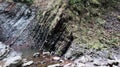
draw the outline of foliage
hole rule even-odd
[[[80,44],[85,44],[90,45],[90,49],[91,48],[98,50],[106,49],[106,46],[108,49],[108,45],[119,45],[120,43],[120,41],[118,37],[120,36],[120,34],[116,34],[115,32],[115,35],[111,34],[104,29],[104,24],[105,26],[106,21],[103,16],[105,16],[103,15],[107,12],[111,12],[109,11],[116,9],[115,7],[116,7],[118,3],[119,6],[120,0],[69,0],[70,9],[71,13],[69,14],[74,15],[73,19],[78,19],[79,17],[79,20],[78,21],[74,21],[75,20],[71,21],[76,23],[77,22],[78,22],[79,25],[75,24],[79,27],[75,32],[76,33],[76,32],[80,34],[78,34],[74,35],[79,38],[75,40],[77,41],[75,42],[78,42]],[[120,20],[120,16],[118,14],[117,19]],[[78,31],[79,29],[79,33]]]
[[[114,8],[114,5],[116,5],[118,2],[120,2],[120,0],[69,0],[69,3],[71,8],[71,7],[80,14],[79,12],[84,13],[85,11],[89,11],[92,10],[93,8],[98,8],[101,9],[101,8],[105,8],[105,9],[110,7],[113,7]],[[94,11],[94,10],[93,11]],[[92,12],[92,11],[91,11]]]

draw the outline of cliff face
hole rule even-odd
[[[14,48],[21,48],[22,46],[20,47],[20,45],[26,44],[23,46],[27,45],[25,46],[29,45],[27,44],[32,45],[33,43],[33,41],[31,41],[32,36],[31,38],[30,34],[30,30],[32,30],[32,27],[33,29],[35,22],[34,24],[34,20],[36,15],[36,8],[32,7],[29,7],[25,5],[17,3],[13,3],[3,2],[4,3],[0,3],[0,20],[1,18],[0,22],[1,34],[1,38],[4,38],[0,40],[3,40],[1,41],[8,45],[13,46],[14,46]]]
[[[36,30],[38,30],[34,33],[37,33],[37,37],[36,35],[35,38],[37,40],[35,40],[37,44],[38,44],[40,45],[36,45],[39,46],[40,48],[41,49],[46,49],[51,51],[55,51],[58,55],[59,52],[60,55],[63,54],[70,45],[73,40],[73,38],[72,33],[67,30],[66,25],[67,27],[69,17],[65,15],[68,15],[64,13],[66,8],[67,4],[62,1],[63,0],[57,0],[59,1],[54,1],[54,5],[46,11],[44,11],[42,12],[41,10],[41,15],[39,15],[40,19],[39,17],[38,23],[35,29]]]
[[[61,55],[65,53],[67,49],[70,45],[73,40],[73,38],[72,33],[68,31],[66,27],[68,23],[69,16],[66,16],[68,15],[64,13],[66,8],[66,5],[68,5],[60,0],[58,1],[54,1],[54,5],[50,5],[53,6],[47,10],[40,10],[44,8],[41,8],[39,11],[36,7],[28,6],[18,3],[14,3],[4,2],[0,3],[0,27],[1,35],[0,40],[4,43],[11,46],[12,47],[17,50],[19,50],[29,48],[33,49],[35,48],[45,50],[54,51],[58,54]]]
[[[80,1],[74,0],[76,1],[70,0],[68,3],[68,0],[63,0],[65,1],[59,0],[44,0],[35,0],[33,5],[35,6],[36,5],[37,7],[28,6],[23,4],[17,3],[9,3],[7,2],[1,3],[0,10],[1,11],[0,16],[0,40],[5,43],[5,44],[18,46],[18,44],[21,48],[26,47],[30,45],[32,45],[31,48],[38,48],[47,50],[51,51],[55,51],[55,53],[60,54],[64,54],[64,53],[70,45],[74,38],[77,38],[73,41],[76,43],[85,44],[91,45],[89,46],[96,49],[102,49],[100,48],[104,47],[104,43],[101,43],[102,39],[106,44],[106,42],[110,44],[115,44],[113,43],[111,43],[110,39],[114,39],[115,37],[116,42],[118,39],[118,43],[117,41],[116,44],[120,44],[119,43],[118,37],[112,35],[109,37],[105,34],[110,34],[105,32],[109,29],[106,28],[115,28],[119,29],[120,28],[116,25],[120,25],[119,24],[119,12],[116,13],[118,14],[118,15],[116,15],[118,18],[117,18],[114,16],[116,19],[114,20],[117,20],[115,26],[110,25],[106,22],[109,20],[109,16],[108,15],[108,20],[102,16],[104,11],[110,13],[104,9],[106,9],[110,11],[111,5],[118,11],[120,10],[119,9],[119,2],[115,1],[109,1],[109,3],[107,6],[103,7],[102,6],[106,4],[104,3],[108,2],[107,0],[104,2],[91,0],[87,1]],[[100,45],[98,44],[103,44],[102,47],[97,47]],[[106,41],[105,41],[104,37],[108,37]],[[99,34],[99,33],[103,33],[104,34]],[[113,3],[113,4],[110,3],[114,2]],[[116,31],[119,32],[119,31],[120,30]],[[95,46],[93,45],[94,43],[95,45]],[[113,23],[112,21],[111,24]],[[23,46],[20,45],[25,45]]]

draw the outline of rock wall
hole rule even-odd
[[[25,5],[19,3],[15,3],[3,2],[4,3],[0,3],[0,22],[1,34],[0,32],[1,36],[1,41],[5,43],[6,44],[11,46],[11,45],[15,48],[24,48],[26,45],[26,47],[30,45],[33,45],[34,44],[32,40],[31,41],[32,37],[31,38],[30,33],[35,24],[34,20],[35,21],[36,12],[36,8],[34,7],[29,7]],[[13,46],[14,45],[16,46]]]
[[[68,18],[70,17],[66,16],[65,11],[67,4],[61,0],[57,1],[54,1],[54,5],[51,6],[54,6],[50,9],[46,11],[43,11],[40,16],[38,23],[35,28],[34,30],[36,30],[35,34],[36,33],[37,33],[37,37],[36,35],[34,36],[33,36],[35,40],[35,42],[40,49],[46,49],[50,51],[55,51],[55,53],[60,55],[65,53],[67,49],[70,45],[73,40],[73,38],[72,33],[68,31],[66,27],[68,23]]]
[[[0,3],[0,32],[1,30],[0,37],[0,41],[1,41],[6,44],[12,46],[14,49],[19,50],[29,48],[36,48],[44,50],[55,51],[55,53],[61,55],[65,53],[67,49],[70,45],[73,40],[73,38],[72,33],[67,30],[66,27],[68,23],[67,18],[68,20],[68,18],[64,12],[67,4],[61,0],[57,0],[59,1],[54,1],[54,5],[52,5],[52,7],[47,10],[44,10],[44,11],[39,8],[39,11],[36,7],[28,6],[27,6],[23,4],[18,3],[14,3],[4,2]]]

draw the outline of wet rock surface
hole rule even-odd
[[[23,4],[18,3],[2,2],[0,4],[0,24],[1,34],[0,32],[1,36],[0,34],[1,38],[0,36],[1,39],[0,40],[6,44],[12,46],[14,49],[19,50],[22,48],[27,48],[27,46],[34,45],[33,41],[31,40],[32,36],[31,38],[30,33],[32,31],[29,31],[33,29],[29,27],[33,26],[34,28],[34,23],[32,22],[36,15],[35,12],[36,12],[36,8],[34,7],[29,7]]]
[[[25,54],[31,55],[33,51],[31,50],[36,49],[44,50],[49,49],[46,51],[51,51],[51,53],[45,52],[44,53],[42,56],[43,56],[42,61],[39,62],[42,64],[43,64],[47,65],[45,61],[43,61],[47,59],[48,64],[59,62],[63,62],[63,60],[59,61],[60,58],[56,57],[53,59],[52,57],[51,59],[48,57],[51,57],[51,54],[56,54],[60,56],[65,53],[67,49],[70,45],[73,40],[73,37],[71,32],[70,32],[66,29],[67,19],[66,14],[63,13],[65,9],[66,4],[62,4],[64,3],[60,0],[58,1],[54,1],[53,9],[52,7],[51,10],[45,11],[40,11],[40,15],[36,15],[37,12],[35,7],[29,6],[22,4],[18,3],[2,2],[0,4],[0,40],[1,41],[7,45],[11,48],[17,51],[23,52],[23,56]],[[7,50],[3,52],[2,51],[1,55],[7,55]],[[13,62],[20,59],[20,57],[16,57],[15,60],[10,59],[13,61]],[[34,58],[37,57],[39,57],[38,54],[34,54]],[[25,62],[27,64],[24,64],[25,66],[28,65],[29,67],[29,63]],[[53,60],[53,62],[48,62],[49,61],[50,61]],[[2,56],[1,59],[3,59]],[[4,48],[3,46],[2,49]],[[17,62],[20,63],[22,62]],[[49,56],[46,56],[47,55]]]
[[[38,11],[36,7],[24,5],[24,4],[8,2],[1,2],[0,5],[0,32],[0,40],[4,43],[11,46],[13,48],[18,51],[24,51],[26,49],[36,49],[46,50],[53,51],[57,54],[61,55],[65,53],[67,49],[70,45],[73,40],[73,37],[71,32],[70,32],[66,29],[66,25],[68,21],[67,20],[66,14],[63,13],[66,7],[66,4],[63,4],[61,0],[59,1],[54,1],[54,6],[53,4],[51,10],[43,11],[39,10]],[[40,12],[40,13],[38,16],[37,13]],[[53,9],[54,8],[56,9]]]
[[[6,45],[0,42],[0,55],[1,53],[0,58],[0,66],[3,67],[15,67],[20,65],[21,63],[22,65],[22,58],[21,53],[19,53],[13,50],[13,49]]]
[[[10,51],[10,48],[9,47],[5,45],[0,42],[0,59],[2,59],[7,56]]]

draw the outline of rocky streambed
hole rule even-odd
[[[97,51],[93,49],[94,50],[90,49],[86,49],[86,45],[84,48],[82,44],[81,48],[80,46],[75,47],[74,45],[74,47],[69,49],[68,52],[63,56],[65,57],[60,57],[56,55],[54,55],[51,53],[47,51],[47,52],[40,51],[33,54],[34,55],[29,55],[26,57],[23,55],[21,55],[25,53],[18,52],[6,45],[0,42],[0,66],[3,67],[27,67],[25,66],[30,67],[118,67],[120,66],[120,62],[119,58],[120,60],[119,52],[117,53],[111,52],[111,54],[109,50],[99,51]],[[77,49],[80,48],[84,50]],[[74,53],[77,52],[79,53]]]

